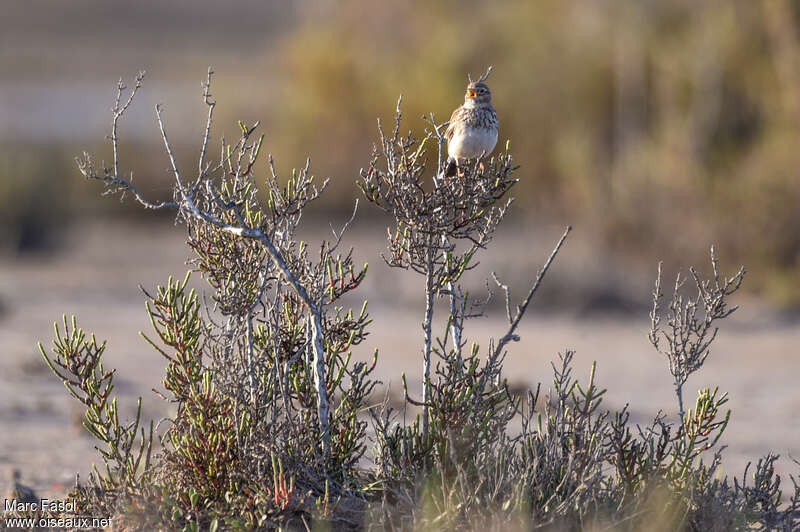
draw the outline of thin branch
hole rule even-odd
[[[342,240],[343,236],[349,228],[356,216],[359,204],[358,198],[356,198],[353,211],[350,217],[341,228],[338,234],[331,224],[331,230],[335,240],[334,244],[329,248],[329,253],[333,253],[338,247]]]
[[[205,175],[204,163],[208,142],[210,138],[210,133],[213,120],[213,113],[216,105],[216,101],[211,99],[211,93],[210,91],[212,75],[214,74],[213,70],[209,67],[206,80],[203,84],[203,101],[208,107],[208,113],[198,165],[198,181],[202,180]]]
[[[514,334],[528,307],[552,263],[566,239],[572,227],[568,226],[549,256],[541,270],[537,271],[537,276],[535,281],[523,302],[517,308],[516,314],[511,322],[508,330],[504,336],[498,341],[494,351],[488,360],[496,360],[505,346],[511,341],[515,341],[519,338]]]
[[[185,195],[183,184],[172,149],[170,142],[168,140],[163,121],[162,116],[161,104],[157,104],[155,107],[158,125],[160,130],[163,142],[169,158],[176,181],[178,194]]]
[[[113,150],[113,171],[115,176],[119,175],[118,137],[117,133],[119,120],[127,110],[131,104],[137,92],[141,87],[145,75],[145,71],[140,71],[135,78],[135,84],[129,95],[127,100],[121,107],[120,104],[122,95],[126,87],[123,82],[122,78],[119,79],[117,87],[117,93],[113,110],[112,129],[111,138]]]

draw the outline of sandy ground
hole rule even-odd
[[[79,325],[109,341],[105,365],[116,368],[120,408],[131,414],[137,397],[142,394],[145,416],[158,419],[168,413],[168,406],[150,391],[162,378],[164,362],[137,334],[149,330],[139,283],[148,288],[165,281],[170,273],[182,277],[186,270],[182,229],[164,221],[144,226],[121,222],[84,225],[65,234],[59,253],[0,258],[0,402],[0,468],[20,468],[24,481],[45,497],[64,494],[79,471],[84,477],[98,457],[79,423],[81,410],[42,361],[35,344],[40,341],[49,346],[53,336],[52,323],[65,313],[78,315]],[[588,261],[589,247],[579,237],[566,248],[548,281],[557,288],[544,291],[520,329],[522,341],[511,346],[506,367],[511,383],[530,386],[551,381],[550,361],[567,348],[576,350],[575,373],[586,379],[592,360],[598,361],[598,383],[608,388],[606,407],[614,409],[631,402],[634,421],[644,423],[660,409],[674,415],[677,409],[666,362],[657,356],[645,337],[649,322],[645,306],[649,281],[632,278],[607,260]],[[800,389],[796,383],[800,370],[800,326],[769,312],[756,302],[745,302],[745,308],[724,324],[708,362],[687,384],[687,400],[692,404],[698,387],[715,386],[730,394],[731,424],[724,438],[726,471],[740,475],[746,462],[772,451],[781,454],[780,471],[798,473],[786,455],[800,456]],[[421,295],[412,275],[388,271],[373,252],[357,256],[372,263],[363,294],[368,294],[374,323],[371,336],[356,356],[367,357],[371,348],[380,347],[379,377],[397,391],[400,373],[406,372],[413,387],[419,389]],[[544,235],[500,235],[496,246],[504,252],[488,259],[476,276],[495,269],[516,285],[531,275],[561,231],[556,229]],[[501,335],[505,326],[501,309],[491,308],[489,316],[469,323],[469,337],[485,345],[488,337]],[[359,250],[376,249],[382,245],[383,232],[371,222],[356,226],[353,238]],[[622,297],[616,307],[634,308],[636,312],[615,312],[597,302],[623,284],[628,291],[641,293],[642,299]],[[603,274],[608,280],[593,285],[589,280]]]

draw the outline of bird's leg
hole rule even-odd
[[[478,165],[479,174],[484,175],[486,171],[486,166],[484,160],[484,158],[488,155],[486,151],[483,151],[479,158]]]

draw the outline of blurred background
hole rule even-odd
[[[84,149],[109,156],[101,142],[108,132],[115,82],[121,76],[130,81],[140,68],[148,72],[145,88],[122,127],[124,164],[153,198],[168,194],[169,181],[154,122],[153,104],[163,102],[170,134],[187,164],[195,158],[205,116],[198,86],[210,64],[217,73],[213,95],[218,99],[218,133],[236,134],[236,120],[263,121],[267,148],[284,170],[301,164],[310,154],[316,174],[333,177],[326,208],[349,210],[358,169],[366,164],[378,117],[391,117],[398,94],[403,94],[406,125],[421,134],[423,112],[445,120],[461,100],[468,72],[476,76],[494,64],[490,81],[501,122],[501,143],[508,138],[521,170],[515,213],[532,222],[572,223],[604,250],[652,265],[655,259],[696,264],[716,242],[724,259],[749,268],[748,288],[780,306],[795,307],[800,299],[800,148],[800,5],[790,1],[601,1],[397,2],[378,5],[360,1],[285,2],[243,1],[231,5],[205,1],[59,2],[38,0],[5,5],[0,22],[0,211],[3,247],[24,252],[57,240],[56,233],[77,216],[119,213],[118,203],[97,200],[98,186],[78,180],[73,157]],[[128,202],[122,207],[132,216],[150,216]]]
[[[131,82],[138,69],[148,71],[144,86],[120,127],[122,165],[145,195],[154,200],[171,196],[168,162],[158,135],[153,106],[162,102],[168,131],[184,168],[195,168],[206,117],[200,87],[210,64],[216,72],[212,92],[217,102],[214,140],[238,135],[237,120],[262,121],[266,147],[284,174],[311,156],[314,174],[332,179],[329,192],[317,207],[308,233],[318,234],[330,220],[340,224],[351,210],[359,168],[367,164],[379,116],[388,124],[401,93],[406,126],[422,136],[422,115],[432,112],[443,122],[462,100],[468,72],[475,77],[494,65],[489,82],[501,121],[499,146],[507,140],[520,167],[513,215],[499,231],[496,251],[486,256],[474,282],[478,287],[492,268],[522,290],[567,223],[576,228],[541,294],[520,367],[528,381],[547,380],[547,363],[560,348],[576,346],[587,362],[598,357],[601,382],[619,390],[614,407],[644,396],[642,420],[660,408],[675,410],[665,361],[656,358],[646,341],[648,295],[658,260],[671,278],[678,266],[698,265],[706,272],[709,245],[716,242],[725,271],[747,265],[745,308],[717,356],[719,366],[694,384],[717,384],[733,393],[742,420],[731,444],[738,464],[768,450],[800,452],[796,413],[800,400],[789,378],[798,373],[796,312],[800,298],[800,4],[787,0],[671,0],[667,1],[525,0],[417,2],[320,1],[298,2],[247,0],[230,3],[205,0],[73,1],[6,2],[0,16],[0,340],[6,350],[4,368],[39,395],[34,403],[7,386],[2,424],[17,427],[33,412],[53,414],[29,427],[33,436],[47,434],[40,447],[19,445],[20,432],[6,438],[6,463],[29,463],[42,483],[65,478],[32,465],[49,460],[67,472],[83,466],[89,440],[63,446],[57,461],[50,452],[63,428],[60,385],[41,371],[34,341],[49,341],[52,321],[65,312],[87,317],[87,327],[115,341],[116,366],[140,371],[120,393],[143,395],[160,377],[160,360],[149,353],[135,331],[148,328],[137,283],[148,286],[184,272],[181,229],[172,227],[170,216],[145,212],[129,199],[99,198],[102,186],[82,180],[73,159],[85,150],[110,161],[108,135],[117,78]],[[363,204],[354,231],[359,256],[372,264],[367,289],[376,317],[375,347],[413,337],[380,326],[383,314],[415,331],[421,297],[414,282],[391,283],[377,256],[387,220]],[[401,370],[416,371],[416,342],[385,371],[389,381]],[[779,368],[766,375],[748,365]],[[772,394],[783,386],[779,409]]]

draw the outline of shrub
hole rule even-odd
[[[388,137],[381,129],[370,163],[357,182],[365,198],[392,216],[386,263],[424,275],[423,397],[415,400],[404,387],[406,405],[422,409],[416,419],[400,423],[391,408],[371,409],[368,399],[378,384],[372,377],[378,353],[369,364],[351,361],[350,348],[365,339],[370,321],[366,302],[357,310],[342,308],[340,297],[357,289],[367,273],[339,248],[349,221],[316,251],[294,237],[305,210],[324,192],[327,181],[317,185],[307,165],[280,180],[270,155],[265,178],[256,178],[262,142],[257,124],[239,123],[241,135],[233,145],[221,140],[219,161],[208,156],[215,107],[209,70],[202,96],[208,112],[196,175],[177,167],[160,106],[155,111],[175,182],[172,201],[150,202],[120,170],[117,127],[142,84],[142,73],[129,93],[120,81],[111,127],[112,166],[98,168],[87,153],[77,163],[85,177],[103,182],[108,193],[129,194],[146,209],[172,209],[187,231],[194,269],[210,284],[210,299],[189,288],[190,274],[145,293],[154,333],[144,338],[166,359],[163,398],[176,406],[164,429],[143,426],[139,410],[131,422],[121,422],[113,393],[113,373],[102,366],[104,346],[65,318],[50,355],[40,346],[45,361],[85,409],[84,427],[103,445],[98,448],[105,465],[72,491],[82,511],[113,513],[120,526],[142,529],[309,529],[313,523],[340,529],[572,529],[667,530],[790,529],[800,526],[800,485],[784,501],[772,454],[757,462],[752,482],[720,476],[721,438],[730,417],[724,392],[700,389],[694,408],[683,411],[685,377],[702,366],[716,332],[713,323],[730,315],[728,300],[741,284],[744,269],[729,279],[720,276],[716,254],[712,249],[713,278],[706,280],[691,269],[698,294],[686,300],[678,277],[666,319],[674,334],[660,335],[660,268],[654,295],[650,341],[669,358],[681,414],[676,424],[660,412],[647,427],[631,426],[627,406],[617,413],[604,410],[594,364],[587,383],[573,378],[571,351],[558,356],[549,393],[538,387],[523,397],[513,395],[503,374],[503,362],[520,323],[571,229],[567,227],[520,304],[514,306],[509,288],[493,276],[505,299],[508,328],[485,347],[466,341],[465,322],[484,311],[458,284],[505,216],[516,169],[508,149],[469,167],[462,179],[443,179],[443,126],[432,115],[423,141],[401,134],[400,103],[393,131]],[[437,339],[432,329],[435,298],[449,300],[448,326]],[[364,464],[369,433],[376,437],[375,466]],[[427,171],[431,156],[436,156],[435,172]]]

